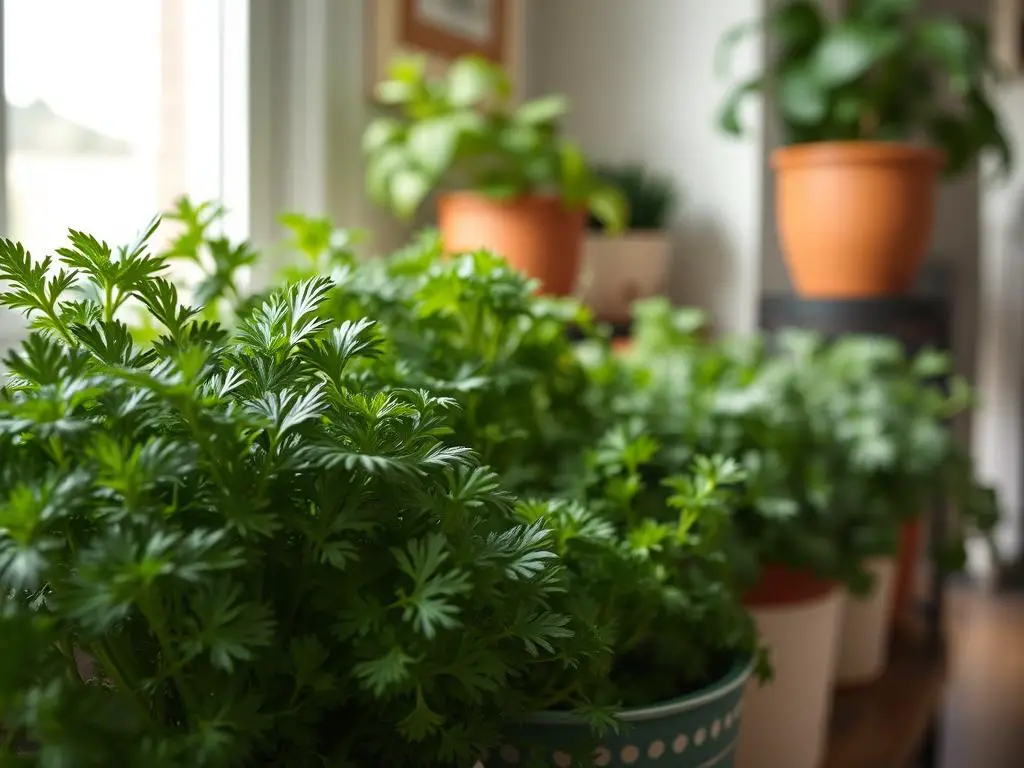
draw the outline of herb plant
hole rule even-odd
[[[754,633],[737,599],[733,573],[723,550],[739,470],[729,460],[689,457],[672,472],[650,484],[645,474],[662,448],[627,418],[620,419],[609,406],[614,372],[591,369],[568,333],[572,324],[590,325],[586,312],[574,301],[536,296],[531,283],[492,254],[479,251],[442,260],[436,235],[426,232],[415,244],[388,258],[358,261],[345,248],[346,237],[318,219],[289,215],[284,219],[293,233],[291,247],[303,255],[288,271],[292,276],[320,272],[336,275],[338,283],[325,307],[333,324],[368,315],[378,319],[380,355],[359,374],[362,381],[385,387],[411,383],[453,398],[461,407],[451,415],[452,441],[472,447],[499,472],[504,484],[534,500],[517,507],[517,514],[531,526],[542,522],[552,530],[553,548],[564,562],[569,589],[552,605],[571,619],[567,653],[587,660],[571,669],[540,666],[526,689],[546,692],[545,707],[582,710],[601,724],[616,707],[668,699],[715,680],[728,665],[753,653]],[[608,342],[591,329],[586,345],[606,350]]]
[[[610,425],[576,350],[568,330],[572,325],[597,343],[598,333],[586,308],[571,300],[535,296],[533,283],[492,253],[476,252],[442,259],[442,244],[434,232],[424,232],[412,245],[385,259],[358,260],[350,249],[351,235],[324,220],[291,214],[281,217],[290,233],[288,249],[298,257],[282,271],[290,279],[309,279],[318,274],[334,275],[337,284],[325,303],[324,317],[335,324],[374,316],[382,333],[379,354],[363,373],[381,387],[422,387],[457,401],[460,407],[449,415],[452,442],[473,447],[483,462],[499,470],[508,489],[531,493],[551,493],[560,466],[593,444]],[[244,316],[261,298],[230,302]]]
[[[988,149],[995,152],[1004,171],[1012,164],[1011,147],[986,90],[991,74],[987,37],[983,26],[951,17],[923,17],[917,0],[852,0],[839,20],[831,21],[816,0],[787,0],[776,5],[762,21],[740,25],[725,34],[720,52],[721,62],[736,43],[751,32],[763,30],[772,35],[773,53],[764,71],[735,86],[723,105],[718,124],[728,134],[741,135],[739,111],[748,94],[765,93],[778,110],[787,143],[863,140],[908,142],[922,135],[945,154],[947,174],[959,174]]]
[[[0,303],[27,313],[35,330],[5,361],[11,378],[0,394],[0,718],[4,762],[46,766],[469,766],[497,739],[502,722],[539,705],[549,694],[517,685],[535,664],[557,669],[578,661],[564,652],[570,618],[550,609],[563,586],[545,521],[530,522],[468,449],[444,441],[453,400],[418,389],[376,389],[367,375],[382,346],[370,320],[330,323],[323,316],[335,286],[323,275],[276,290],[228,331],[179,301],[177,289],[160,275],[167,262],[145,249],[150,230],[133,246],[118,250],[75,231],[56,268],[49,258],[36,263],[18,243],[0,241],[0,278],[9,283]],[[117,310],[135,300],[163,331],[152,345],[135,342]]]
[[[645,415],[645,430],[673,451],[662,451],[660,474],[673,472],[697,452],[717,452],[739,458],[746,478],[734,520],[736,540],[731,562],[752,583],[761,564],[772,562],[811,570],[821,577],[842,580],[859,589],[867,584],[862,565],[867,558],[895,552],[898,523],[924,512],[927,505],[945,499],[960,509],[959,535],[949,539],[954,556],[962,549],[964,533],[990,531],[997,518],[994,495],[974,478],[971,462],[942,423],[969,403],[967,385],[955,381],[948,395],[932,379],[949,365],[947,359],[930,350],[909,361],[894,341],[853,336],[828,345],[813,333],[789,331],[771,341],[758,337],[710,342],[699,337],[700,316],[689,311],[675,312],[664,299],[651,299],[638,305],[633,358],[621,383],[618,410]]]
[[[610,431],[587,456],[588,473],[580,479],[580,497],[519,506],[524,522],[550,524],[568,579],[560,611],[572,617],[573,642],[597,642],[607,653],[595,656],[590,648],[580,648],[588,660],[577,668],[557,670],[534,669],[530,689],[550,691],[547,710],[574,710],[591,724],[590,733],[565,734],[572,742],[558,745],[575,755],[592,755],[603,730],[622,726],[616,717],[623,707],[647,706],[674,700],[720,680],[737,666],[754,664],[756,639],[752,622],[740,603],[722,541],[728,536],[731,507],[731,485],[741,478],[735,462],[718,458],[698,458],[689,470],[666,481],[666,512],[661,521],[642,516],[633,502],[644,487],[639,471],[659,447],[646,436],[634,434],[627,425]],[[527,766],[549,766],[551,752],[534,743],[528,727],[515,742],[529,754]],[[571,764],[585,768],[594,762],[578,759]]]
[[[604,166],[597,168],[596,173],[603,181],[619,190],[625,198],[629,215],[626,229],[630,231],[661,231],[666,229],[678,201],[673,181],[666,175],[659,174],[641,165],[624,165],[622,166]],[[604,230],[604,224],[592,215],[587,223],[592,230]]]
[[[727,557],[733,515],[745,475],[736,461],[719,456],[697,456],[680,471],[653,485],[647,474],[662,448],[638,420],[615,424],[585,456],[586,469],[578,477],[576,500],[594,519],[605,521],[606,534],[630,568],[640,568],[640,575],[630,578],[599,562],[585,544],[555,535],[570,578],[569,598],[590,602],[567,611],[576,619],[582,616],[586,626],[601,628],[615,639],[613,663],[600,680],[577,680],[578,689],[591,697],[598,694],[623,697],[628,705],[643,705],[679,697],[718,680],[739,660],[750,660],[755,651],[755,635],[750,620],[738,601],[738,582]],[[573,577],[580,581],[577,590],[571,587]],[[584,585],[600,582],[599,588],[589,589]],[[591,599],[595,594],[603,597],[599,604]],[[601,556],[614,564],[615,557]]]
[[[401,58],[393,63],[389,79],[379,84],[375,92],[380,102],[395,109],[393,114],[371,121],[363,135],[363,149],[367,159],[367,187],[370,198],[404,218],[410,217],[441,183],[504,201],[530,195],[558,195],[568,207],[587,209],[611,231],[620,231],[626,223],[626,205],[620,193],[593,173],[579,147],[559,133],[558,122],[569,108],[562,96],[549,96],[514,107],[510,102],[510,86],[504,70],[479,56],[467,56],[454,61],[443,79],[428,78],[424,57]]]

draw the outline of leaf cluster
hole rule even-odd
[[[460,404],[448,419],[453,443],[472,446],[499,474],[504,486],[530,500],[515,511],[524,523],[549,527],[569,587],[554,606],[570,619],[571,638],[565,640],[567,658],[584,658],[579,664],[557,668],[538,666],[526,688],[543,696],[546,706],[608,714],[619,704],[646,703],[675,696],[714,679],[738,657],[753,652],[753,632],[738,601],[723,546],[736,469],[723,459],[695,459],[661,482],[649,483],[645,475],[660,447],[609,407],[607,379],[587,365],[568,330],[582,327],[589,344],[605,350],[608,344],[579,303],[536,295],[533,284],[488,251],[443,258],[436,233],[425,233],[410,247],[387,258],[358,261],[329,251],[330,240],[318,220],[288,215],[294,245],[318,241],[319,248],[303,248],[302,264],[288,268],[291,275],[322,270],[341,276],[326,306],[332,326],[366,315],[376,318],[381,342],[372,366],[359,371],[360,380],[380,387],[423,386]]]
[[[618,166],[599,166],[595,173],[607,184],[619,190],[625,198],[629,215],[626,227],[628,231],[661,231],[667,228],[678,202],[678,197],[673,181],[669,176],[653,171],[642,165],[629,164]],[[601,231],[605,229],[604,223],[592,215],[587,223],[591,230]]]
[[[960,510],[960,536],[950,540],[954,551],[960,551],[965,532],[990,530],[998,517],[992,492],[976,481],[970,460],[944,423],[970,403],[970,390],[962,380],[952,378],[947,392],[937,378],[949,372],[948,357],[928,349],[909,359],[895,341],[854,335],[829,344],[811,332],[790,330],[775,337],[709,340],[699,336],[700,317],[689,311],[676,312],[665,300],[651,299],[637,306],[634,350],[620,374],[619,394],[611,407],[644,418],[644,431],[672,449],[661,452],[661,476],[675,471],[697,454],[734,456],[743,468],[745,489],[734,517],[736,537],[733,563],[751,582],[766,561],[810,569],[824,577],[842,579],[856,588],[866,585],[861,564],[869,557],[894,552],[898,525],[938,501],[949,501]]]
[[[764,19],[732,28],[722,39],[718,57],[722,63],[736,43],[754,31],[768,33],[771,51],[765,70],[736,85],[724,101],[718,125],[728,134],[741,135],[740,108],[750,94],[766,94],[778,111],[787,143],[864,140],[879,141],[912,141],[921,136],[945,154],[947,174],[960,174],[985,151],[994,151],[1004,172],[1012,166],[1012,151],[1002,124],[986,92],[991,73],[988,37],[982,24],[946,16],[924,16],[916,0],[853,0],[839,19],[832,21],[815,0],[787,0],[776,5]]]
[[[514,106],[510,103],[510,86],[506,72],[481,56],[467,56],[454,61],[443,78],[430,78],[424,57],[398,58],[392,65],[388,79],[376,86],[377,99],[394,111],[371,122],[363,134],[363,150],[367,160],[366,182],[369,197],[405,219],[412,216],[432,191],[443,184],[505,201],[529,195],[558,195],[568,207],[586,209],[612,231],[621,231],[628,216],[623,196],[591,170],[581,149],[559,132],[559,120],[568,112],[568,104],[562,96],[550,96]]]
[[[531,666],[579,663],[562,648],[570,618],[552,609],[564,587],[551,532],[542,520],[531,523],[471,451],[449,440],[453,399],[418,388],[374,387],[367,376],[384,345],[370,320],[329,322],[327,308],[336,285],[324,275],[293,283],[254,303],[230,332],[180,301],[176,286],[159,276],[168,262],[145,248],[151,229],[132,247],[116,250],[74,231],[56,270],[7,240],[0,243],[0,273],[9,284],[0,302],[29,314],[34,332],[5,362],[11,378],[0,392],[0,631],[6,648],[0,659],[0,715],[3,761],[37,766],[465,766],[498,740],[503,722],[540,704],[520,682]],[[128,300],[139,301],[160,334],[154,343],[138,343],[116,312]]]
[[[291,235],[289,245],[300,257],[282,271],[288,279],[307,279],[317,274],[332,274],[337,282],[325,306],[324,317],[334,324],[375,317],[381,342],[377,358],[360,373],[379,387],[421,387],[459,402],[448,421],[454,443],[471,446],[485,463],[499,471],[507,488],[530,495],[555,492],[559,466],[592,445],[609,425],[599,398],[601,390],[593,384],[568,330],[574,327],[596,341],[600,335],[587,308],[572,300],[536,296],[535,283],[486,250],[446,258],[436,232],[423,232],[413,244],[389,257],[357,261],[346,246],[350,234],[324,227],[322,220],[290,214],[282,218]],[[244,315],[254,302],[242,302],[237,311]]]

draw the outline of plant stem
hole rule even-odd
[[[100,663],[104,671],[114,683],[117,690],[122,692],[129,697],[146,721],[153,723],[152,713],[138,695],[135,686],[129,680],[117,658],[116,653],[108,640],[101,640],[88,649],[88,653],[94,656]]]
[[[112,322],[114,310],[113,301],[113,286],[108,282],[104,287],[104,295],[103,314],[104,322],[108,323]]]
[[[151,594],[146,594],[139,602],[140,609],[153,632],[159,644],[169,670],[169,674],[181,698],[184,710],[183,714],[187,726],[198,710],[191,691],[183,679],[181,672],[183,665],[179,660],[166,629],[166,618],[159,600],[154,600]]]

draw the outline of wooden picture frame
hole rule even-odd
[[[364,0],[367,29],[366,91],[371,99],[376,84],[386,77],[390,63],[395,57],[405,54],[422,54],[427,56],[429,73],[436,75],[443,74],[449,63],[460,56],[474,53],[482,55],[505,69],[509,75],[515,98],[520,81],[521,0]]]

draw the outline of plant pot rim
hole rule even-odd
[[[836,592],[841,584],[833,579],[825,579],[820,577],[811,570],[803,567],[795,567],[779,562],[766,562],[761,567],[757,583],[747,590],[743,598],[743,603],[748,609],[792,606],[816,601]]]
[[[632,239],[655,240],[667,239],[670,233],[669,228],[644,228],[642,229],[628,229],[617,235],[608,235],[604,230],[587,230],[587,237],[590,238],[604,240],[627,240]]]
[[[908,164],[929,166],[939,171],[945,163],[945,154],[936,148],[904,142],[864,141],[830,141],[795,144],[777,148],[772,152],[771,161],[772,169],[779,170],[811,166],[869,164]]]
[[[586,208],[583,204],[571,208],[560,195],[548,193],[529,193],[509,198],[500,198],[492,197],[482,192],[471,190],[453,190],[438,194],[438,202],[463,200],[482,201],[499,207],[511,207],[527,205],[544,206],[555,206],[574,213],[585,213]]]
[[[616,717],[625,722],[637,722],[657,720],[674,716],[697,708],[726,696],[745,684],[754,669],[755,658],[744,656],[737,659],[728,672],[718,680],[682,697],[644,706],[625,708],[615,713]],[[579,715],[572,712],[556,711],[543,711],[527,716],[523,723],[534,725],[570,725],[577,726],[586,725],[586,721]]]

